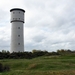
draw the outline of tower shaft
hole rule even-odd
[[[11,14],[11,52],[24,52],[24,24],[23,26],[24,22],[24,13],[25,11],[23,9],[15,8],[10,10]]]

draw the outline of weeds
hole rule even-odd
[[[0,64],[0,72],[3,72],[11,70],[10,69],[9,65],[3,65],[1,62]]]

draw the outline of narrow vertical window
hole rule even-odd
[[[20,27],[17,28],[20,29]]]
[[[20,43],[17,44],[20,45]]]
[[[17,36],[20,37],[20,35]]]
[[[15,13],[14,11],[13,14]]]

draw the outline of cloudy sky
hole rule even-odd
[[[51,51],[56,51],[58,49],[68,49],[75,50],[75,0],[0,0],[0,51],[3,50],[9,50],[10,52],[10,43],[11,31],[10,14],[10,9],[15,8],[21,8],[25,10],[26,12],[25,11],[25,16],[24,33],[25,49],[27,51],[32,51],[33,49],[37,49]]]

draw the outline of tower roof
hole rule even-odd
[[[14,10],[19,10],[25,12],[25,10],[18,8],[14,8],[9,11],[12,12]]]

